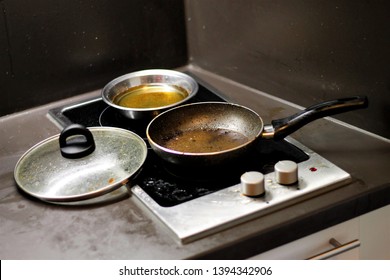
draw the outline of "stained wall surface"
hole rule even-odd
[[[356,95],[365,95],[369,97],[370,105],[368,109],[338,115],[337,118],[374,133],[390,138],[390,17],[390,2],[383,0],[364,1],[330,0],[303,0],[299,1],[277,0],[248,0],[244,1],[224,0],[217,1],[197,0],[188,0],[186,4],[186,18],[189,37],[189,54],[192,63],[210,71],[305,107],[324,100]]]
[[[12,113],[102,87],[115,77],[132,71],[149,68],[172,68],[186,64],[187,60],[184,13],[184,5],[182,0],[169,0],[165,1],[153,0],[118,0],[114,1],[104,0],[72,0],[62,1],[40,0],[31,1],[17,0],[0,0],[0,94],[2,101],[0,105],[0,116]]]

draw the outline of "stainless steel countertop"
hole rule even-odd
[[[59,133],[60,129],[45,116],[49,109],[101,95],[99,90],[68,99],[0,118],[0,259],[176,259],[199,258],[245,258],[380,207],[390,203],[390,188],[390,141],[328,118],[313,122],[292,135],[299,142],[320,154],[352,175],[352,182],[339,188],[280,210],[275,211],[237,226],[184,245],[177,243],[161,223],[142,207],[135,197],[127,196],[116,202],[94,206],[62,206],[45,203],[34,199],[19,191],[13,179],[13,169],[18,159],[28,148],[50,136]],[[247,106],[258,112],[267,123],[276,118],[286,116],[297,111],[300,107],[190,65],[182,69],[190,72],[223,94],[227,100]]]

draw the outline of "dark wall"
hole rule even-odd
[[[182,0],[115,0],[69,0],[63,1],[41,0],[30,1],[20,0],[0,0],[0,95],[2,100],[0,107],[0,116],[102,87],[114,77],[131,71],[149,68],[173,68],[187,64],[187,52],[185,32],[184,5]]]
[[[342,0],[248,0],[244,1],[224,0],[213,1],[201,0],[186,1],[190,56],[193,64],[274,95],[304,106],[328,99],[354,95],[368,95],[370,102],[369,109],[337,115],[337,118],[390,139],[390,1],[382,0],[360,0],[356,1]]]

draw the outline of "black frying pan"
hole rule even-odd
[[[172,163],[188,166],[209,166],[224,163],[242,156],[242,154],[251,149],[254,143],[259,139],[282,139],[308,123],[323,117],[367,107],[369,102],[366,97],[351,97],[324,102],[311,106],[296,114],[285,118],[272,121],[270,125],[264,125],[262,118],[256,113],[250,109],[236,104],[217,102],[209,102],[195,103],[174,108],[159,115],[148,124],[147,131],[147,137],[152,148],[160,157]]]

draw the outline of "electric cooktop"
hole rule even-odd
[[[138,200],[139,204],[150,212],[168,228],[179,242],[186,243],[273,211],[338,187],[350,177],[350,175],[292,138],[288,137],[284,140],[279,141],[269,140],[259,140],[254,152],[231,164],[210,169],[197,168],[185,169],[178,166],[169,165],[155,154],[149,146],[147,159],[142,169],[132,183],[131,191]],[[114,108],[107,105],[99,96],[82,102],[50,110],[49,117],[60,126],[64,127],[72,123],[78,123],[87,126],[110,126],[119,127],[130,130],[143,137],[147,144],[146,127],[150,120],[131,120],[126,118]],[[265,175],[265,195],[260,197],[248,197],[240,193],[240,178],[243,173],[249,171],[259,171]],[[274,165],[281,160],[290,160],[298,163],[298,183],[291,185],[281,185],[276,182],[274,176]],[[199,92],[188,102],[225,101],[218,92],[194,77],[199,82]]]

